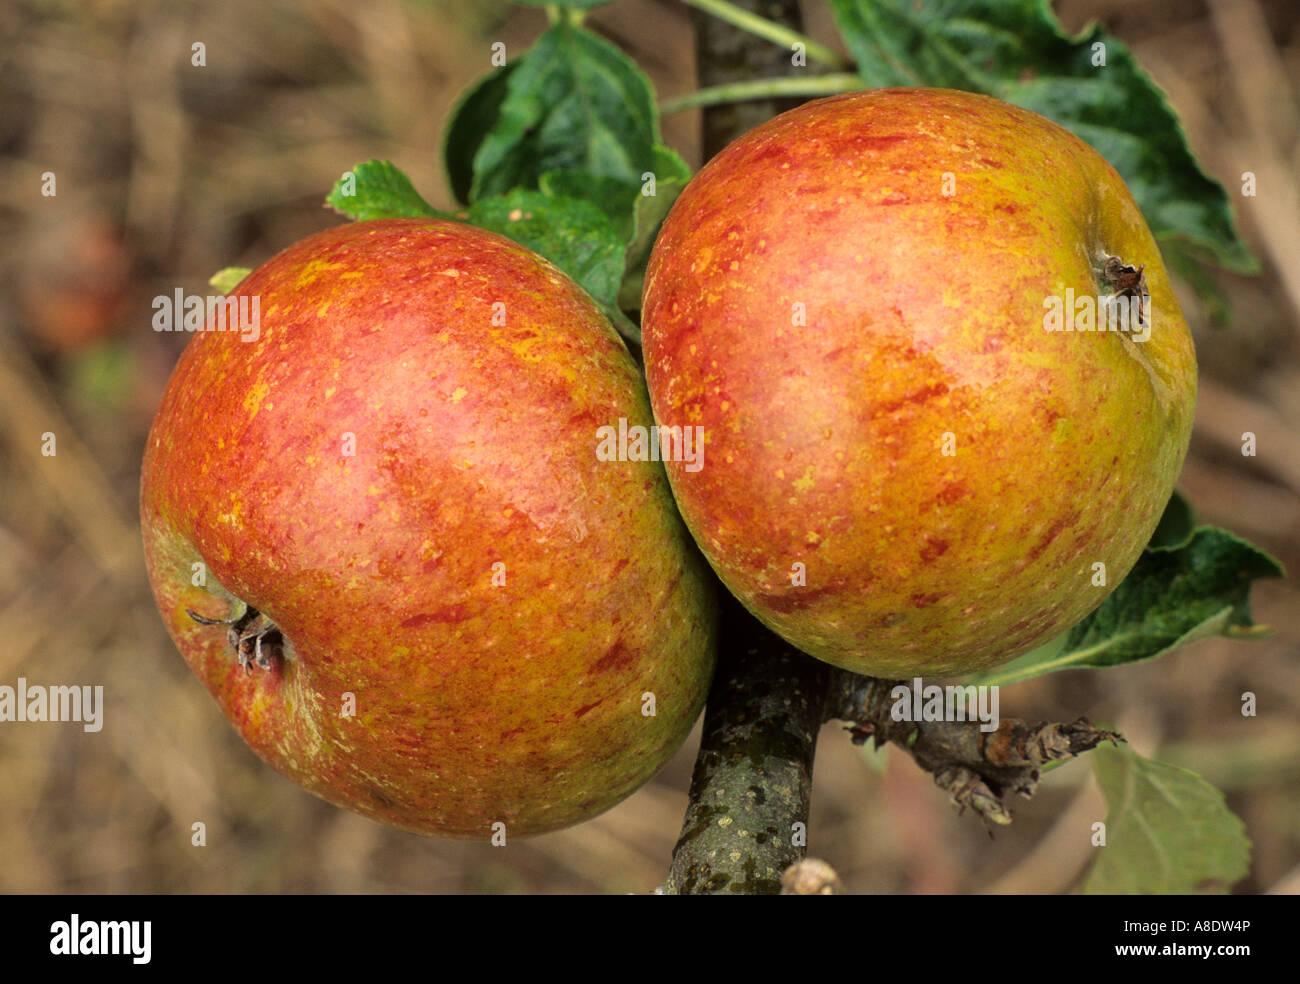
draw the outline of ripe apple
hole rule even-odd
[[[713,666],[713,613],[708,572],[677,515],[659,463],[597,460],[597,429],[624,419],[644,425],[651,419],[643,382],[628,351],[591,300],[550,263],[501,236],[456,223],[423,219],[364,222],[335,228],[301,240],[249,275],[230,296],[259,300],[259,331],[195,333],[174,372],[149,435],[142,476],[141,515],[149,576],[162,616],[181,653],[253,750],[282,773],[332,803],[407,830],[463,838],[535,833],[574,824],[605,810],[643,784],[681,744],[703,704]]]
[[[704,466],[694,471],[669,461],[669,479],[686,523],[722,580],[759,619],[794,645],[829,663],[872,676],[954,675],[1007,661],[1065,630],[1098,606],[1138,559],[1171,493],[1188,445],[1197,388],[1194,348],[1151,234],[1122,179],[1095,150],[1051,121],[991,98],[947,90],[909,88],[857,92],[805,104],[757,127],[727,147],[692,180],[667,218],[649,263],[643,297],[643,338],[652,407],[660,425],[703,427]],[[1086,308],[1094,326],[1129,304],[1129,330],[1085,331]]]

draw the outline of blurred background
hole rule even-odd
[[[342,221],[320,203],[341,172],[370,157],[394,160],[434,206],[451,207],[439,155],[441,129],[457,93],[487,69],[493,41],[518,54],[546,27],[545,13],[495,0],[222,0],[0,0],[0,575],[0,682],[104,684],[104,730],[92,734],[73,724],[0,725],[0,892],[645,892],[662,882],[681,823],[698,731],[658,778],[619,807],[580,827],[499,848],[402,834],[320,802],[271,770],[247,749],[173,649],[147,590],[136,515],[139,467],[148,425],[186,336],[152,331],[150,299],[175,290],[208,294],[207,278],[226,265],[255,266],[302,236]],[[1202,373],[1196,435],[1180,486],[1203,520],[1230,528],[1300,570],[1300,221],[1297,81],[1300,77],[1300,7],[1291,0],[1062,0],[1055,8],[1070,31],[1100,17],[1168,93],[1205,168],[1228,187],[1245,237],[1264,265],[1260,277],[1213,275],[1225,310],[1184,289],[1179,296],[1196,338]],[[1143,753],[1196,770],[1224,791],[1253,841],[1252,871],[1235,891],[1300,893],[1300,593],[1292,581],[1259,584],[1254,615],[1277,632],[1266,642],[1204,641],[1155,662],[1100,672],[1064,673],[1005,690],[1002,716],[1115,723]],[[1106,812],[1082,761],[1049,773],[1037,798],[1015,804],[1015,824],[990,836],[973,816],[960,817],[904,754],[868,755],[828,725],[818,750],[809,849],[834,864],[850,891],[880,893],[1067,892],[1092,856],[1087,827]],[[666,100],[695,88],[690,13],[676,0],[618,0],[588,21],[636,58]],[[666,140],[699,167],[698,113],[665,119]],[[822,0],[805,1],[807,33],[836,45]],[[1242,171],[1258,175],[1258,198],[1240,197]],[[1241,717],[1241,693],[1257,693],[1259,717]],[[1258,435],[1258,457],[1241,457],[1242,432]],[[57,457],[41,456],[41,434],[57,433]],[[207,824],[207,847],[190,846],[193,822]],[[193,42],[206,44],[206,68],[189,64]],[[44,171],[56,173],[57,196],[40,195]]]

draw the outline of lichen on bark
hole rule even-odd
[[[700,751],[694,768],[688,809],[664,891],[668,894],[777,894],[786,869],[804,856],[816,737],[822,723],[831,668],[797,652],[759,624],[733,600],[727,600],[722,619],[723,648],[707,706]]]

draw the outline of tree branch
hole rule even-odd
[[[723,605],[720,660],[706,708],[702,740],[693,775],[688,810],[663,890],[667,894],[778,894],[784,870],[804,856],[816,738],[822,723],[831,668],[797,651],[762,626],[728,595]]]
[[[755,42],[751,34],[698,9],[692,9],[692,19],[696,34],[697,85],[701,88],[793,76],[806,78],[817,72],[813,69],[793,66],[790,49]],[[712,107],[705,111],[703,121],[705,159],[711,158],[728,143],[764,121],[805,101],[797,98],[773,98]],[[796,32],[802,27],[798,0],[735,0],[729,6],[748,11]]]

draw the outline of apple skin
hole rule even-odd
[[[651,423],[645,387],[632,358],[594,303],[550,263],[498,235],[451,222],[412,219],[361,222],[310,235],[250,274],[230,295],[260,296],[260,338],[250,344],[232,332],[195,333],[174,371],[149,436],[142,477],[141,516],[149,578],[166,625],[183,656],[252,749],[280,772],[330,802],[411,832],[485,839],[499,820],[510,837],[562,828],[599,814],[641,786],[678,749],[703,705],[713,668],[715,632],[711,577],[678,517],[660,464],[596,461],[596,428],[618,420]],[[186,609],[212,619],[237,616],[244,602],[273,620],[286,640],[269,669],[241,670],[221,626],[196,624]],[[195,563],[206,564],[206,587],[193,585]],[[348,693],[356,695],[355,717],[341,714]],[[642,714],[646,692],[655,694],[655,715]],[[492,584],[496,562],[504,563],[505,585]],[[505,325],[493,324],[495,302],[504,303]],[[343,454],[348,433],[355,437],[355,455]]]
[[[881,677],[961,674],[1006,662],[1066,630],[1098,606],[1134,565],[1159,520],[1184,460],[1193,420],[1197,380],[1193,344],[1151,234],[1122,179],[1095,150],[1047,119],[988,97],[939,89],[906,88],[857,92],[805,104],[759,126],[726,147],[688,185],[665,221],[648,266],[643,296],[643,343],[653,410],[660,425],[703,426],[704,466],[695,472],[669,462],[669,479],[684,519],[721,580],[764,624],[809,654],[850,671]],[[1046,331],[1045,297],[1111,292],[1098,278],[1107,254],[1145,268],[1154,328],[1146,343],[1119,333]],[[1105,563],[1105,586],[1093,586],[1094,563]]]

